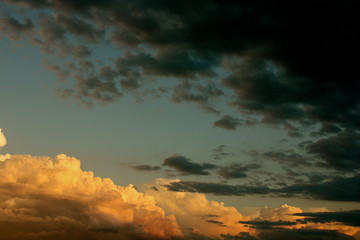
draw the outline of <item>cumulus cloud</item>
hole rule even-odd
[[[80,170],[80,160],[61,154],[52,159],[48,157],[36,157],[25,155],[15,155],[4,161],[0,162],[0,191],[1,205],[0,216],[1,220],[0,227],[3,236],[9,239],[25,239],[42,237],[56,239],[62,239],[66,236],[70,239],[80,239],[88,237],[92,239],[114,238],[129,239],[168,238],[172,236],[181,236],[182,234],[174,216],[165,216],[164,210],[157,206],[153,197],[144,195],[136,190],[132,185],[124,187],[116,185],[109,179],[103,179],[94,176],[93,172],[88,172]]]
[[[301,213],[302,213],[302,209],[298,208],[294,206],[290,206],[286,204],[284,204],[278,208],[274,208],[266,207],[260,209],[260,218],[265,220],[274,221],[292,221],[298,219],[292,214]]]
[[[192,232],[204,235],[219,236],[222,234],[236,234],[247,229],[237,222],[245,218],[233,207],[228,207],[221,203],[208,200],[204,194],[196,193],[174,192],[170,191],[164,186],[176,182],[180,180],[157,179],[155,182],[144,185],[146,195],[154,196],[154,197],[158,204],[169,214],[175,215],[178,222],[183,228],[191,229]]]

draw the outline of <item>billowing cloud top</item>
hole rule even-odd
[[[80,170],[80,160],[61,154],[52,159],[48,157],[36,157],[20,155],[15,155],[10,158],[0,162],[0,196],[1,200],[0,215],[0,232],[5,239],[26,239],[30,237],[41,238],[64,239],[64,236],[72,236],[70,239],[77,239],[81,236],[93,236],[97,239],[104,235],[127,239],[134,235],[140,237],[144,235],[148,238],[167,238],[171,236],[181,236],[181,231],[173,216],[165,216],[164,211],[156,205],[154,198],[150,196],[145,196],[137,191],[132,185],[125,187],[117,186],[109,179],[102,179],[94,176],[92,172],[88,172]],[[43,231],[38,231],[39,226]]]

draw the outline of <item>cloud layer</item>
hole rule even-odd
[[[244,216],[236,208],[225,206],[224,203],[208,200],[204,194],[168,191],[168,186],[180,182],[180,180],[158,179],[142,186],[144,193],[138,192],[134,186],[117,186],[110,179],[95,177],[93,173],[81,170],[79,159],[60,154],[53,159],[49,157],[36,157],[28,155],[9,155],[0,162],[0,230],[2,237],[11,240],[50,238],[55,240],[68,239],[104,239],[108,240],[119,239],[139,240],[144,239],[170,239],[177,240],[186,239],[201,240],[252,239],[273,239],[289,235],[293,235],[300,239],[321,237],[321,239],[355,239],[349,236],[354,235],[360,228],[356,219],[359,211],[331,213],[305,213],[299,208],[285,204],[277,208],[264,207]]]

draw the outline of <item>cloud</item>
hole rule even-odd
[[[220,160],[228,156],[233,155],[235,154],[231,152],[226,152],[224,149],[226,146],[222,144],[223,145],[220,145],[212,150],[213,154],[212,153],[211,157],[216,160]]]
[[[172,156],[165,159],[163,165],[174,169],[178,171],[182,175],[207,175],[211,174],[206,170],[211,170],[216,168],[217,166],[213,164],[207,163],[205,163],[201,164],[192,162],[191,160],[183,156],[179,155],[174,155],[176,156]]]
[[[285,221],[263,221],[256,220],[252,221],[240,221],[240,223],[253,226],[254,227],[258,229],[270,229],[275,227],[288,226],[292,226],[297,225],[297,222]]]
[[[274,226],[266,236],[275,235],[280,239],[281,233],[303,237],[316,232],[320,236],[334,236],[338,239],[352,239],[336,231],[329,231],[333,229],[354,234],[356,231],[358,211],[331,213],[302,213],[302,209],[284,204],[278,208],[262,208],[252,217],[245,217],[233,207],[226,206],[222,203],[208,200],[204,194],[193,192],[179,192],[169,191],[168,187],[181,180],[156,179],[153,183],[143,184],[144,194],[137,191],[132,185],[126,186],[115,185],[110,179],[95,177],[93,173],[81,170],[80,161],[75,158],[60,154],[54,158],[48,157],[36,157],[28,155],[17,155],[9,156],[0,163],[0,229],[2,236],[8,239],[50,238],[56,240],[67,239],[115,239],[133,240],[150,239],[187,239],[200,240],[251,239],[267,239],[262,231],[269,231],[264,226]],[[295,222],[307,227],[301,232],[297,229],[278,229],[278,227],[297,227],[289,222]],[[351,226],[346,227],[326,223],[335,220]],[[311,221],[305,218],[301,223],[295,220],[304,216],[313,217]],[[261,227],[254,228],[248,227],[249,225]]]
[[[237,196],[252,195],[256,194],[280,196],[285,197],[294,197],[318,199],[336,201],[352,201],[356,202],[360,201],[360,197],[358,193],[358,187],[360,183],[360,175],[356,175],[352,177],[335,177],[329,180],[319,182],[315,182],[296,184],[275,188],[271,187],[266,184],[246,185],[247,184],[239,185],[230,185],[222,183],[201,182],[191,181],[185,181],[173,182],[167,185],[169,191],[189,192],[208,193],[216,195]]]
[[[309,159],[297,153],[292,150],[286,150],[280,151],[282,150],[276,150],[278,151],[273,150],[273,151],[264,152],[261,156],[266,159],[269,159],[273,161],[277,162],[284,166],[296,167],[301,166],[308,166],[313,164],[309,161]]]
[[[294,206],[290,206],[286,204],[285,204],[283,205],[282,205],[278,208],[265,207],[260,209],[260,211],[259,218],[262,219],[270,221],[293,221],[299,218],[293,216],[293,214],[300,213],[303,211],[299,208]]]
[[[310,239],[315,240],[331,240],[335,239],[344,240],[354,240],[356,239],[352,237],[347,235],[333,230],[329,230],[311,229],[304,228],[302,229],[290,229],[264,230],[259,233],[258,239],[261,240],[285,240],[287,239],[306,240]]]
[[[7,143],[7,141],[5,135],[3,133],[1,127],[0,129],[0,148],[4,147]]]
[[[342,223],[347,225],[360,227],[360,210],[353,210],[349,211],[331,212],[315,212],[317,213],[311,212],[297,213],[293,215],[300,216],[302,216],[309,217],[304,219],[304,221],[315,222],[319,223],[336,222],[342,222]]]
[[[164,186],[174,183],[179,182],[179,180],[160,179],[156,179],[155,182],[146,184],[143,187],[146,194],[154,197],[156,201],[166,213],[175,215],[179,225],[186,229],[190,229],[191,232],[203,235],[217,237],[221,234],[236,234],[241,231],[248,231],[237,221],[244,220],[243,216],[233,207],[226,206],[222,203],[208,200],[204,194],[196,193],[174,192],[170,191]]]
[[[229,185],[221,183],[198,182],[192,181],[180,181],[176,182],[172,182],[165,186],[171,191],[202,193],[209,193],[217,195],[240,196],[251,194],[268,194],[272,190],[265,186],[257,186],[235,185]]]
[[[133,169],[140,171],[156,171],[161,169],[161,167],[159,166],[143,165],[135,165],[137,166],[132,166]]]
[[[84,238],[97,239],[129,239],[168,238],[172,236],[181,236],[182,234],[174,216],[165,216],[164,210],[157,206],[153,197],[141,194],[131,185],[125,187],[116,185],[109,179],[104,179],[94,176],[92,172],[88,172],[80,170],[80,160],[61,154],[52,159],[48,157],[35,157],[27,155],[14,155],[4,161],[0,162],[0,196],[2,200],[0,204],[0,227],[3,237],[10,239],[48,238],[55,239],[62,239],[66,237],[70,239],[80,239]]]
[[[197,103],[201,109],[205,110],[205,111],[217,114],[220,112],[213,107],[214,103],[213,102],[220,99],[220,98],[224,93],[213,84],[209,83],[205,85],[197,84],[189,83],[191,82],[184,80],[186,81],[181,81],[181,83],[175,86],[173,90],[173,94],[172,99],[175,103],[183,102],[184,101]]]
[[[322,127],[314,135],[321,136],[337,133],[344,129],[359,128],[359,101],[355,89],[359,88],[358,81],[353,77],[357,75],[357,66],[348,54],[359,51],[356,20],[356,3],[350,0],[340,4],[334,3],[323,4],[303,2],[275,4],[263,2],[206,1],[173,3],[162,1],[149,2],[144,0],[128,2],[110,0],[98,2],[94,1],[87,2],[30,0],[24,1],[6,0],[4,4],[32,10],[33,14],[31,18],[10,15],[3,18],[3,31],[15,40],[26,35],[44,51],[56,56],[63,54],[79,58],[88,56],[88,45],[102,43],[119,50],[119,55],[111,60],[105,60],[112,68],[116,76],[111,83],[101,77],[99,68],[95,68],[92,74],[79,74],[66,67],[65,63],[59,62],[60,67],[71,73],[69,77],[75,84],[73,88],[59,90],[61,94],[89,104],[96,102],[103,104],[119,100],[118,94],[130,89],[140,95],[150,89],[156,79],[170,78],[166,86],[173,89],[172,100],[176,102],[193,102],[206,111],[220,113],[219,109],[213,106],[216,102],[224,100],[246,117],[256,113],[262,123],[286,126],[295,122],[301,127],[320,122]],[[236,128],[236,122],[220,121],[217,126],[232,130]],[[296,131],[287,129],[290,136],[298,137],[302,135],[301,128]],[[69,51],[79,44],[86,48]],[[71,59],[72,64],[80,66],[77,60]]]
[[[15,40],[20,40],[23,33],[26,33],[32,30],[33,26],[33,22],[28,18],[21,22],[16,19],[10,17],[0,18],[0,32],[4,32],[10,39]]]
[[[228,115],[225,115],[220,119],[214,122],[213,125],[215,127],[219,127],[228,130],[236,130],[237,126],[240,125],[240,121],[239,120]]]
[[[333,136],[323,139],[321,139],[314,143],[307,145],[308,153],[314,154],[318,156],[326,162],[326,166],[329,167],[345,171],[353,171],[360,168],[359,157],[360,159],[360,135],[357,131],[347,130],[337,135]]]
[[[243,178],[247,177],[247,172],[253,169],[257,169],[261,167],[259,164],[246,164],[232,163],[228,166],[226,166],[220,167],[220,168],[218,172],[219,175],[228,180],[228,179],[239,178]]]

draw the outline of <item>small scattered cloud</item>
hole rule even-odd
[[[220,119],[214,122],[213,125],[215,127],[224,128],[222,129],[231,130],[236,130],[237,126],[241,125],[239,120],[228,115],[225,115]]]
[[[172,156],[165,159],[163,165],[174,169],[180,173],[182,175],[208,175],[211,173],[207,170],[212,170],[216,168],[217,168],[217,166],[213,164],[209,163],[195,163],[193,162],[189,159],[183,156],[179,155],[174,155],[176,156]]]
[[[212,153],[211,157],[216,160],[221,160],[226,157],[231,156],[235,155],[233,154],[235,153],[225,151],[225,148],[226,146],[222,144],[223,145],[220,145],[212,150],[213,154]]]
[[[228,180],[230,179],[237,178],[244,178],[248,176],[247,173],[249,171],[254,169],[258,169],[262,166],[261,165],[253,163],[254,164],[246,164],[236,163],[234,162],[227,166],[225,166],[219,167],[218,174],[222,177]]]
[[[161,167],[159,166],[155,166],[143,164],[144,165],[136,165],[131,167],[134,169],[140,171],[156,171],[161,169]]]

